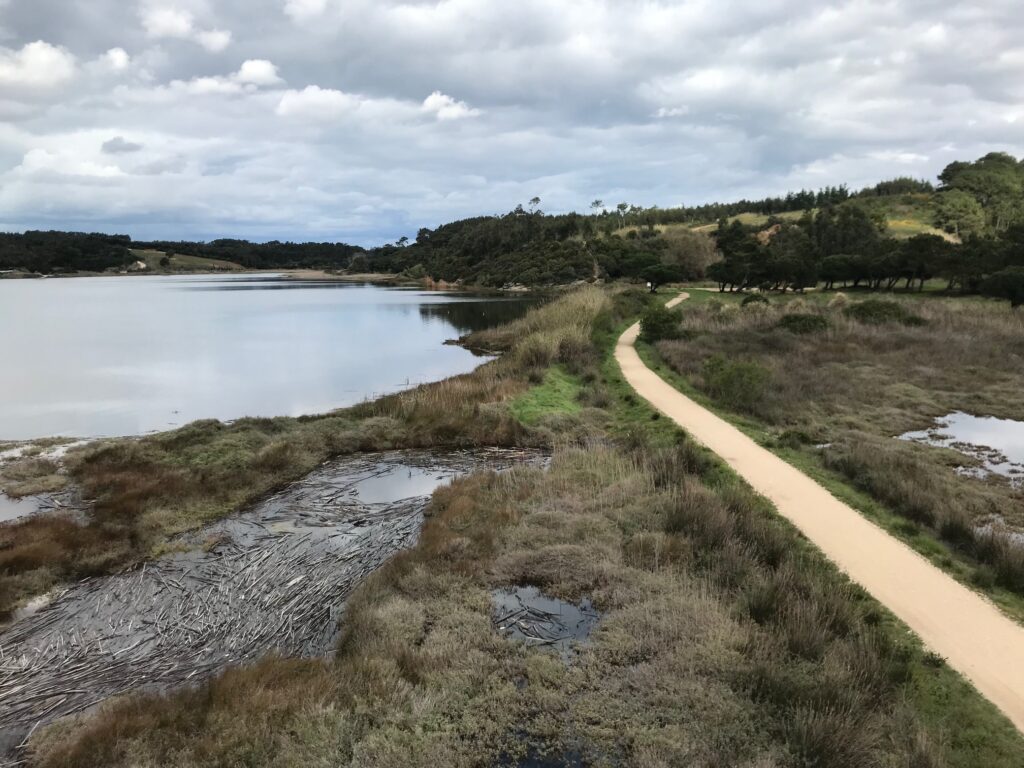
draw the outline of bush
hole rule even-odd
[[[811,334],[826,331],[829,326],[828,322],[825,318],[818,315],[808,314],[787,314],[778,321],[777,327],[795,334]]]
[[[828,305],[830,309],[842,310],[846,308],[850,305],[850,300],[847,294],[839,292],[829,301]]]
[[[710,395],[729,407],[740,410],[752,411],[766,393],[770,380],[770,371],[757,363],[744,361],[729,361],[718,355],[714,355],[705,362],[703,372],[705,388]]]
[[[1024,266],[1012,266],[995,273],[988,277],[981,286],[981,292],[987,296],[1008,300],[1013,308],[1024,305]]]
[[[909,312],[903,305],[894,301],[879,299],[870,299],[850,306],[843,310],[845,315],[861,323],[873,325],[879,325],[894,322],[898,322],[908,325],[924,325],[923,319]]]
[[[762,294],[751,294],[742,299],[741,306],[745,307],[754,304],[770,304],[769,300]]]
[[[648,343],[652,343],[660,340],[677,339],[681,334],[680,328],[681,318],[678,312],[670,310],[663,306],[655,306],[642,315],[640,339]]]

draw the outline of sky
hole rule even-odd
[[[150,0],[0,0],[0,230],[59,229],[128,233],[137,239],[331,240],[375,246],[457,218],[505,212],[537,195],[545,212],[586,211],[593,199],[661,207],[762,196],[841,183],[857,188],[896,175],[932,179],[948,162],[1002,150],[1024,156],[1024,17],[1017,0],[853,0],[847,2],[792,0]]]

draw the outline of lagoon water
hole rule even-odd
[[[278,275],[250,275],[105,277],[39,280],[0,280],[0,326],[5,344],[0,369],[0,441],[57,436],[87,437],[133,435],[170,429],[200,418],[234,419],[245,416],[298,415],[323,412],[418,384],[469,371],[484,361],[463,348],[442,344],[445,340],[516,317],[527,310],[530,300],[329,282],[285,279]]]

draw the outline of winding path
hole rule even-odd
[[[991,602],[957,582],[898,540],[831,495],[826,489],[752,440],[742,432],[681,393],[644,364],[634,346],[639,333],[639,324],[634,324],[620,337],[614,353],[625,377],[638,394],[709,449],[714,451],[842,570],[911,628],[931,650],[943,656],[1024,733],[1024,628],[1001,613]],[[671,308],[690,297],[685,292],[667,304]]]

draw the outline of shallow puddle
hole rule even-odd
[[[979,477],[984,477],[994,474],[1007,478],[1015,485],[1024,485],[1024,422],[992,417],[980,417],[961,412],[954,412],[936,420],[935,424],[927,430],[909,432],[898,436],[899,439],[952,449],[976,460],[978,465],[958,468],[961,474]]]
[[[399,464],[359,482],[355,488],[357,497],[362,503],[371,504],[391,503],[418,496],[429,496],[437,487],[457,476],[457,471],[437,468],[421,467]]]
[[[481,469],[505,470],[518,465],[544,465],[548,459],[538,452],[491,450],[437,455],[407,452],[353,456],[333,461],[242,513],[182,537],[177,543],[186,550],[119,575],[89,579],[29,608],[0,637],[0,743],[18,744],[31,727],[89,707],[108,697],[136,689],[160,690],[207,677],[228,666],[253,660],[273,651],[290,656],[324,656],[332,652],[347,597],[367,575],[417,539],[432,490],[455,476]]]
[[[38,511],[41,505],[39,499],[35,497],[27,497],[15,499],[8,496],[0,491],[0,523],[14,520],[31,515]]]
[[[496,628],[504,636],[524,642],[532,647],[548,647],[558,652],[566,662],[571,660],[577,646],[587,641],[600,619],[600,615],[587,598],[577,605],[559,599],[546,596],[535,587],[527,586],[495,590],[491,593],[494,609],[493,617]]]

